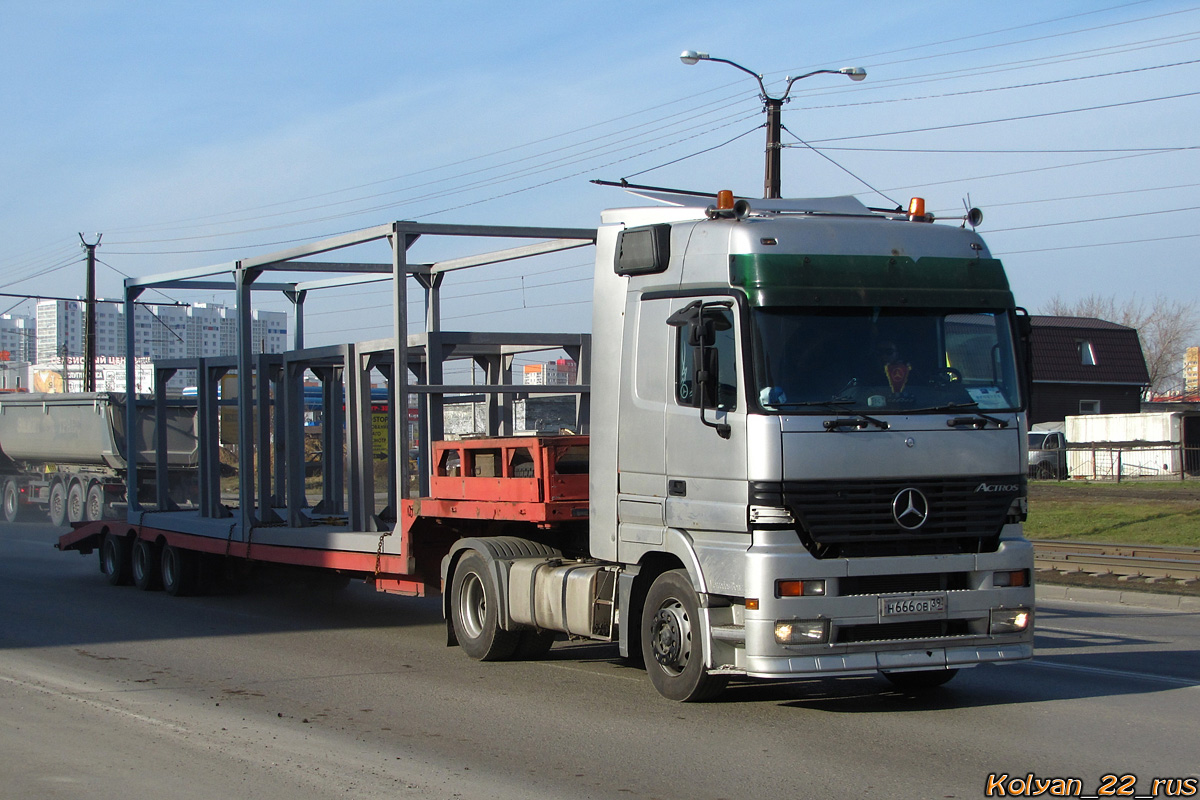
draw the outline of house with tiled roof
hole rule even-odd
[[[1136,329],[1094,318],[1047,316],[1032,316],[1031,360],[1032,364],[1032,393],[1029,417],[1030,424],[1042,422],[1061,422],[1068,416],[1087,414],[1138,413],[1141,409],[1141,397],[1151,381]]]

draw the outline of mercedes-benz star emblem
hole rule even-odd
[[[920,490],[913,488],[907,488],[900,491],[893,500],[892,505],[893,517],[899,526],[908,530],[917,530],[925,523],[928,517],[928,501]]]

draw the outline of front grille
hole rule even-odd
[[[810,551],[819,558],[952,553],[994,551],[1013,500],[1025,492],[1025,476],[979,476],[945,479],[781,482],[757,483],[751,486],[751,502],[778,500],[789,509],[799,524],[800,536]],[[893,515],[893,501],[904,489],[918,489],[929,505],[924,523],[912,531],[901,526]]]
[[[970,589],[969,573],[936,573],[905,575],[888,575],[843,577],[838,580],[838,596],[867,595],[964,590]]]
[[[914,640],[970,636],[969,626],[967,620],[933,620],[896,623],[870,624],[842,627],[838,629],[835,638],[835,643],[839,644],[881,641]]]

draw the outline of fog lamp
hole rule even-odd
[[[774,636],[777,643],[785,645],[812,644],[825,643],[829,638],[829,621],[825,619],[812,619],[810,620],[779,620],[775,622],[774,631]]]
[[[1028,628],[1032,620],[1032,610],[1024,607],[1019,607],[1008,609],[993,609],[990,614],[990,633],[994,635],[998,634],[1017,633],[1024,631]]]

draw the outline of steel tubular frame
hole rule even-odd
[[[269,254],[211,266],[125,280],[126,338],[134,343],[134,302],[147,289],[233,290],[239,331],[237,357],[187,359],[156,363],[155,411],[160,458],[155,462],[158,512],[178,507],[167,494],[162,442],[166,405],[165,381],[179,369],[197,369],[197,426],[201,449],[197,516],[203,520],[228,519],[230,542],[249,543],[254,526],[304,528],[340,519],[349,531],[389,534],[397,527],[401,502],[409,487],[408,395],[418,394],[420,493],[428,494],[429,441],[442,438],[443,410],[457,395],[486,402],[489,435],[511,434],[512,398],[541,393],[575,393],[581,429],[586,430],[590,366],[590,337],[585,334],[501,334],[444,332],[441,326],[440,291],[448,272],[594,245],[593,229],[429,224],[396,221]],[[307,297],[314,290],[390,280],[393,336],[386,340],[304,349],[304,314]],[[293,304],[294,349],[282,355],[252,352],[253,293],[280,291]],[[323,499],[310,510],[305,491],[303,378],[309,371],[321,381],[325,422],[322,433]],[[513,359],[519,353],[561,348],[578,362],[580,386],[512,386]],[[409,263],[408,250],[419,238],[433,236],[544,240],[436,263]],[[219,447],[220,408],[237,402],[239,453],[255,453],[257,458],[240,458],[238,508],[232,511],[221,502]],[[389,402],[388,458],[392,465],[382,509],[376,499],[372,443],[371,378],[377,370],[387,383]],[[391,263],[299,260],[383,239],[392,251]],[[485,370],[486,385],[445,385],[443,364],[453,359],[470,359]],[[128,452],[136,452],[136,372],[132,345],[126,367]],[[424,292],[424,333],[408,335],[407,296],[409,276]],[[131,458],[127,474],[130,524],[146,513],[137,494],[138,464]],[[265,273],[334,273],[334,277],[285,282],[261,281]],[[236,374],[237,398],[218,399],[218,388],[225,375]],[[344,450],[348,474],[342,471]]]

